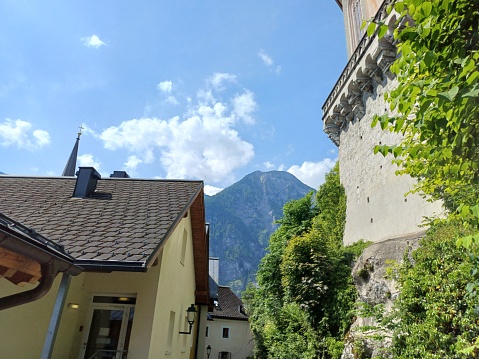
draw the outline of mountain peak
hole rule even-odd
[[[282,209],[284,204],[294,199],[302,198],[313,189],[304,184],[291,174],[284,171],[272,171],[266,172],[256,171],[247,175],[236,183],[226,188],[214,196],[205,196],[206,218],[211,225],[210,230],[210,241],[211,255],[219,258],[220,284],[229,285],[237,292],[244,290],[247,283],[255,281],[255,276],[259,262],[266,252],[270,235],[274,232],[277,227],[276,221],[283,216]]]

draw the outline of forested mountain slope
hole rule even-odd
[[[210,255],[219,258],[219,280],[221,285],[230,285],[235,292],[239,293],[244,290],[248,282],[255,281],[255,275],[259,262],[266,252],[270,235],[275,231],[278,225],[274,222],[281,218],[283,205],[291,200],[302,198],[313,189],[301,182],[288,172],[278,171],[265,172],[255,171],[236,183],[213,196],[205,196],[206,216],[207,222],[211,223],[210,232]]]

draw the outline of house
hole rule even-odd
[[[206,318],[209,305],[208,266],[208,231],[205,223],[203,181],[131,179],[123,172],[116,172],[109,178],[103,178],[93,167],[80,167],[77,177],[67,175],[62,177],[0,176],[0,211],[13,223],[19,223],[31,232],[23,232],[24,241],[47,239],[59,246],[50,250],[51,256],[70,263],[70,269],[62,267],[64,274],[56,277],[49,291],[42,297],[30,303],[13,307],[0,311],[1,358],[185,358],[204,358],[205,343]],[[0,299],[32,290],[35,286],[30,282],[42,281],[41,277],[32,275],[25,280],[15,281],[0,278]],[[8,224],[0,226],[0,234],[8,230]],[[0,256],[0,269],[5,263],[5,256]]]
[[[249,323],[249,319],[244,306],[240,298],[227,286],[218,286],[219,268],[219,258],[210,257],[209,262],[210,288],[211,296],[214,300],[214,306],[208,314],[208,320],[206,330],[206,337],[207,357],[222,359],[245,359],[249,357],[253,358],[253,350],[254,346],[253,337]]]
[[[229,287],[225,286],[218,286],[216,305],[209,314],[209,318],[206,330],[206,345],[211,348],[211,358],[226,359],[245,359],[253,356],[253,351],[254,343],[247,315],[243,303]]]
[[[403,236],[415,237],[425,231],[421,225],[424,217],[429,217],[442,213],[441,202],[430,203],[418,194],[405,195],[415,185],[415,180],[406,175],[396,176],[397,167],[391,163],[391,156],[374,155],[373,150],[375,145],[396,144],[400,139],[400,135],[381,130],[379,125],[371,129],[373,115],[381,115],[389,112],[389,106],[384,99],[384,94],[397,86],[397,81],[389,69],[397,54],[392,34],[396,20],[394,13],[387,15],[386,8],[392,1],[370,0],[335,0],[343,12],[349,61],[323,105],[323,128],[330,138],[339,148],[339,162],[342,184],[345,189],[347,199],[346,222],[344,234],[344,244],[350,244],[362,239],[378,242]],[[363,19],[373,19],[389,25],[389,32],[380,39],[375,35],[371,37],[366,36],[361,26]]]

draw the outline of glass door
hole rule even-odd
[[[92,308],[90,324],[86,341],[83,346],[83,352],[80,358],[87,359],[122,359],[127,358],[128,347],[134,313],[134,304],[126,304],[122,305],[116,304],[101,304],[93,303]]]

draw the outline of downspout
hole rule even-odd
[[[200,303],[199,308],[199,309],[197,317],[198,317],[197,328],[198,328],[196,332],[196,344],[195,357],[193,358],[197,359],[198,357],[199,335],[200,331],[201,315],[201,310],[202,306]]]
[[[40,282],[35,288],[28,291],[23,292],[0,298],[0,310],[6,309],[34,301],[44,296],[48,292],[52,285],[54,281],[57,271],[54,264],[49,263],[41,266],[42,277]]]
[[[59,325],[67,295],[71,279],[70,275],[66,273],[63,273],[61,281],[52,313],[44,344],[41,355],[40,359],[47,359],[51,358]]]

